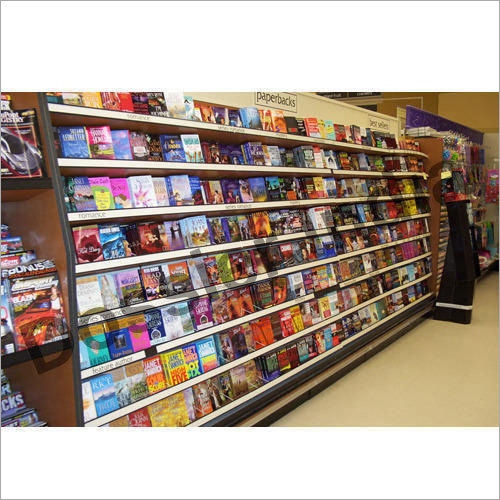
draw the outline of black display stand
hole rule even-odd
[[[474,287],[476,272],[467,208],[467,200],[447,203],[450,231],[440,289],[435,306],[434,319],[467,324],[471,323]]]

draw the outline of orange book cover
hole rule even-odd
[[[272,110],[271,113],[273,131],[276,132],[283,133],[287,133],[287,129],[283,111],[277,110]]]

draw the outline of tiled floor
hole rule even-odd
[[[354,370],[319,394],[276,422],[275,426],[499,426],[499,323],[498,272],[491,272],[476,286],[472,324],[466,325],[430,320],[426,320],[393,344]]]

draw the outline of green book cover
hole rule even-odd
[[[228,254],[222,253],[215,256],[218,269],[219,273],[220,280],[224,283],[226,283],[234,280],[233,274],[232,274],[230,262]]]

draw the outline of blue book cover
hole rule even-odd
[[[242,123],[244,128],[249,128],[262,130],[262,126],[259,113],[256,107],[246,107],[239,110]]]
[[[364,208],[362,204],[356,204],[356,209],[358,216],[359,221],[362,223],[363,223],[367,222],[365,213]]]
[[[115,410],[119,409],[118,401],[115,393],[112,375],[109,373],[101,375],[90,380],[91,387],[97,414],[97,417],[107,414]]]
[[[191,188],[191,183],[188,175],[173,175],[165,178],[170,206],[176,206],[193,205],[194,203]]]
[[[218,364],[217,352],[213,336],[204,339],[198,340],[195,344],[203,374],[215,368],[217,368]]]
[[[111,130],[111,134],[114,153],[116,159],[132,160],[133,156],[131,147],[130,142],[130,135],[128,130]]]
[[[264,177],[256,177],[250,178],[248,180],[254,201],[255,202],[262,202],[267,201],[267,196],[266,183]]]
[[[128,327],[118,329],[105,333],[109,351],[111,359],[115,359],[134,353]]]
[[[316,237],[318,238],[314,238],[314,243],[316,251],[317,259],[322,259],[326,257],[325,248],[324,250],[322,239],[321,237]]]
[[[240,115],[239,110],[235,109],[228,109],[228,114],[229,124],[230,126],[241,127],[243,126]]]
[[[122,239],[123,235],[119,224],[110,224],[108,225],[99,225],[99,235],[103,252],[103,256],[105,260],[124,258],[126,255]]]
[[[270,201],[276,201],[282,199],[280,187],[279,182],[279,178],[276,176],[271,176],[269,177],[265,177],[266,187],[267,191],[269,195]]]
[[[58,127],[58,133],[60,141],[63,157],[70,158],[90,158],[90,153],[85,127],[81,126],[82,127]]]
[[[151,310],[146,310],[144,313],[146,325],[151,345],[156,345],[167,341],[167,339],[162,317],[161,311],[157,309],[153,309]]]
[[[186,159],[182,142],[180,136],[176,135],[159,135],[164,159],[164,160],[168,162],[186,162]]]
[[[90,367],[90,362],[87,347],[85,343],[81,340],[80,339],[79,343],[80,369],[82,370]]]
[[[328,327],[323,330],[325,343],[325,350],[329,350],[333,348],[333,340],[332,331],[331,327]]]
[[[325,254],[325,258],[333,257],[337,255],[335,245],[335,241],[332,235],[326,235],[321,237],[323,247]]]
[[[384,244],[387,243],[384,232],[380,226],[377,226],[377,232],[379,236],[379,242],[380,244]]]
[[[245,163],[245,159],[243,153],[241,149],[241,146],[232,145],[228,145],[228,147],[229,159],[231,164],[240,165],[244,165]]]

